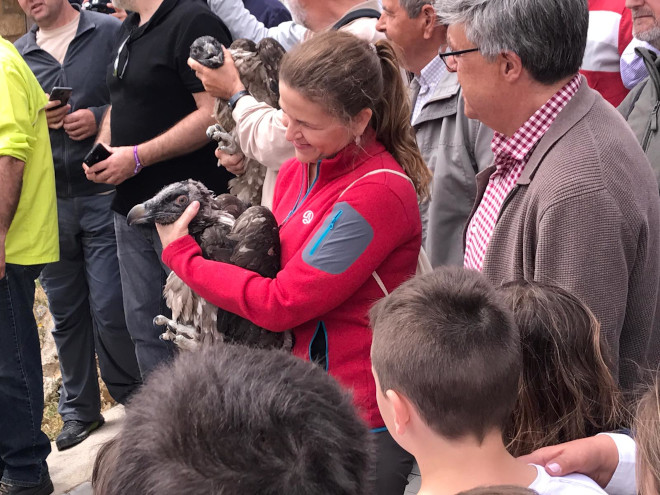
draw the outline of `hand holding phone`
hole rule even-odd
[[[52,90],[48,99],[52,101],[56,100],[60,100],[60,104],[56,106],[51,108],[50,110],[59,108],[66,105],[71,97],[72,91],[72,87],[63,87],[56,86]]]
[[[96,143],[90,151],[84,158],[83,162],[90,167],[97,163],[102,161],[108,158],[111,154],[109,150],[101,143]]]

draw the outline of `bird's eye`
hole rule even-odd
[[[180,206],[186,205],[189,201],[189,199],[188,197],[184,195],[181,195],[176,198],[175,203]]]

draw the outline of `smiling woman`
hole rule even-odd
[[[280,101],[285,117],[287,139],[295,145],[296,158],[283,163],[275,190],[273,212],[280,225],[282,269],[274,279],[268,279],[244,269],[203,259],[198,247],[188,235],[174,240],[163,250],[163,260],[196,292],[217,306],[240,315],[271,331],[292,330],[294,341],[293,354],[317,363],[353,393],[355,406],[372,429],[377,453],[377,494],[402,494],[413,459],[398,447],[387,432],[377,406],[370,360],[371,332],[367,318],[368,309],[378,299],[414,274],[421,243],[421,225],[417,197],[427,195],[430,174],[418,151],[409,121],[410,108],[393,47],[385,40],[373,45],[346,33],[330,32],[318,35],[287,53],[280,71]],[[161,238],[172,239],[171,231],[186,231],[186,219],[160,228]]]

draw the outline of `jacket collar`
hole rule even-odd
[[[331,158],[322,159],[319,164],[317,180],[318,183],[327,183],[337,178],[347,174],[357,169],[363,163],[370,158],[386,151],[384,145],[376,139],[375,132],[370,126],[362,137],[362,142],[359,148],[353,141]],[[304,168],[308,164],[303,164]]]
[[[72,7],[80,12],[80,17],[78,27],[75,35],[74,40],[80,37],[84,33],[96,28],[96,24],[86,11],[80,9],[80,6],[76,4],[72,4]],[[37,24],[34,24],[28,32],[26,36],[27,42],[22,52],[22,55],[26,55],[34,51],[41,50],[36,41],[36,34],[39,28]]]
[[[554,145],[558,141],[585,116],[594,104],[597,94],[593,89],[589,88],[585,78],[582,75],[582,81],[579,89],[558,115],[553,123],[547,131],[539,141],[536,147],[532,152],[530,158],[517,182],[518,185],[528,185],[534,176],[535,172],[547,153]]]
[[[456,113],[458,95],[460,88],[456,73],[445,71],[442,76],[435,89],[433,94],[425,104],[416,120],[413,124],[415,126],[427,121],[437,120]],[[414,91],[411,95],[413,104],[417,96]]]

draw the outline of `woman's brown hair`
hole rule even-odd
[[[519,386],[519,394],[509,428],[505,432],[507,447],[514,456],[526,455],[539,448],[582,438],[621,427],[625,421],[624,407],[618,387],[608,367],[610,360],[606,343],[600,337],[600,325],[591,311],[576,297],[560,287],[525,281],[515,281],[503,285],[500,289],[511,308],[520,331],[523,360],[523,371]]]
[[[432,176],[421,155],[416,143],[414,131],[410,124],[411,106],[403,80],[397,56],[392,45],[384,40],[373,45],[346,32],[330,31],[316,35],[309,40],[298,45],[285,55],[280,71],[280,80],[306,98],[327,108],[329,113],[347,123],[362,110],[368,108],[373,110],[370,125],[375,129],[377,138],[393,156],[411,179],[420,198],[426,198],[429,194],[429,184]]]
[[[635,437],[637,445],[637,460],[636,473],[638,492],[642,495],[660,494],[660,381],[657,376],[653,384],[642,397],[638,404],[634,422]]]

